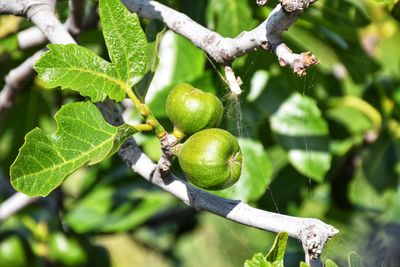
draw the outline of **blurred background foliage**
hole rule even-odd
[[[146,98],[157,117],[171,130],[165,111],[165,98],[172,86],[180,82],[188,82],[203,90],[214,92],[223,99],[226,109],[223,127],[238,136],[245,160],[241,180],[233,187],[216,194],[245,201],[261,209],[297,216],[316,217],[340,229],[340,234],[330,241],[323,254],[323,259],[330,258],[341,266],[347,266],[347,254],[353,250],[360,255],[365,266],[400,266],[400,160],[400,37],[399,16],[400,4],[393,1],[351,0],[318,0],[284,35],[285,41],[294,52],[312,51],[321,62],[303,77],[295,77],[290,69],[280,67],[275,56],[264,51],[255,51],[236,60],[233,67],[242,80],[244,93],[238,101],[230,97],[225,83],[221,77],[223,69],[209,60],[205,54],[186,40],[154,22],[143,20],[143,28],[158,26],[159,39],[151,39],[159,48],[159,64]],[[203,212],[196,212],[134,174],[115,156],[95,166],[81,169],[68,178],[62,186],[48,197],[0,223],[0,266],[194,266],[240,266],[256,252],[267,253],[276,235],[236,224]],[[45,90],[35,79],[20,93],[16,104],[0,121],[0,203],[14,193],[8,182],[8,170],[24,140],[24,135],[34,127],[40,127],[48,131],[54,131],[53,115],[62,104],[82,99],[71,91]],[[234,37],[242,31],[251,29],[267,17],[277,1],[269,1],[268,7],[257,7],[254,0],[166,0],[161,2],[185,13],[199,23],[228,37]],[[4,76],[38,48],[23,51],[17,48],[16,33],[32,25],[25,20],[11,16],[0,16],[0,76]],[[80,44],[107,58],[101,27],[92,27],[77,37]],[[304,256],[299,241],[289,239],[285,255],[285,266],[297,266]],[[136,138],[144,151],[155,161],[161,153],[156,137],[143,134]],[[140,119],[127,102],[125,119],[132,121]],[[59,1],[58,8],[61,18],[68,16],[67,1]],[[179,167],[174,165],[175,173],[180,173]],[[0,89],[5,84],[1,78]]]

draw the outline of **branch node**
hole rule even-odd
[[[53,0],[39,0],[35,1],[27,2],[24,14],[29,19],[30,19],[36,14],[44,10],[49,10],[50,12],[54,12],[55,10],[55,1]]]
[[[290,14],[290,13],[299,12],[303,12],[307,7],[308,9],[309,5],[317,1],[318,0],[279,0],[279,2],[282,6],[284,12]]]
[[[172,159],[174,155],[174,148],[178,143],[179,140],[173,135],[171,134],[167,134],[160,138],[161,149],[162,151],[162,155],[158,162],[156,171],[160,178],[164,179],[165,178],[169,176],[171,167],[172,165]]]
[[[272,51],[273,46],[272,45],[269,41],[263,40],[265,41],[262,41],[260,45],[261,47],[262,48],[267,51]]]
[[[267,4],[267,0],[256,0],[257,5],[259,6],[263,6]]]
[[[338,230],[330,225],[328,225],[319,220],[315,219],[312,219],[303,225],[298,236],[302,243],[304,251],[310,258],[310,259],[314,260],[318,258],[322,252],[323,249],[328,240],[329,240],[335,235],[340,232]]]
[[[301,53],[299,58],[294,60],[293,65],[293,72],[299,76],[303,76],[306,75],[306,68],[315,65],[319,63],[319,60],[310,52],[303,52],[305,53]]]
[[[286,61],[282,58],[279,58],[278,61],[279,65],[282,67],[286,66],[287,65]]]
[[[301,55],[303,59],[304,65],[307,67],[309,67],[313,65],[319,64],[320,62],[315,55],[308,51],[309,52],[305,52],[301,53]]]

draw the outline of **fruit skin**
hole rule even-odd
[[[212,128],[200,131],[194,134],[187,139],[178,150],[177,154],[180,166],[190,182],[198,187],[209,190],[220,190],[228,187],[237,182],[240,176],[242,164],[242,156],[237,139],[233,135],[226,131],[221,129]]]
[[[175,128],[174,130],[179,133],[190,134],[197,132],[203,129],[215,127],[219,125],[223,116],[223,106],[220,100],[214,95],[210,93],[207,93],[195,88],[189,84],[183,83],[185,84],[179,84],[172,89],[167,98],[166,105],[166,111],[169,118],[173,123]]]
[[[51,260],[64,264],[66,266],[81,266],[85,265],[87,261],[87,257],[86,253],[81,246],[77,240],[71,238],[67,238],[64,234],[57,232],[59,233],[54,233],[51,237],[49,245],[49,253]]]
[[[23,267],[28,266],[27,256],[23,242],[17,235],[12,235],[5,238],[0,241],[0,267]]]

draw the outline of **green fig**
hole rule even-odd
[[[242,160],[242,156],[237,139],[231,134],[223,129],[211,128],[200,131],[192,135],[178,148],[177,154],[179,163],[184,173],[190,182],[198,187],[209,190],[220,190],[228,187],[237,182],[241,174]]]
[[[17,235],[12,235],[7,237],[0,241],[0,267],[21,267],[28,266],[28,261],[27,256],[23,242]]]
[[[49,251],[50,257],[53,261],[60,263],[66,266],[84,266],[87,261],[87,255],[78,241],[72,238],[67,237],[62,233],[57,232],[52,235],[50,239],[49,247]]]
[[[223,115],[223,106],[220,100],[214,95],[210,93],[207,93],[195,88],[189,84],[183,83],[185,84],[179,84],[172,89],[167,98],[166,103],[166,111],[169,118],[174,125],[174,133],[176,137],[181,138],[185,135],[194,133],[207,128],[217,127],[221,122]]]

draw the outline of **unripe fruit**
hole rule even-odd
[[[226,131],[221,129],[212,128],[200,131],[194,134],[185,141],[179,149],[177,153],[178,158],[181,168],[191,183],[201,188],[211,190],[220,190],[228,187],[237,182],[240,176],[242,164],[242,156],[237,139],[233,135]]]
[[[14,235],[5,238],[0,241],[0,267],[21,267],[28,266],[27,256],[24,245],[21,239],[18,236]]]
[[[175,126],[174,131],[179,139],[185,134],[191,134],[206,128],[211,128],[219,125],[223,116],[223,106],[220,100],[213,94],[204,92],[191,86],[190,84],[179,84],[172,89],[167,98],[166,105],[166,111],[169,118]]]
[[[85,265],[87,261],[87,257],[86,253],[76,239],[68,238],[62,233],[54,233],[51,237],[49,245],[49,250],[50,258],[54,261],[61,263],[66,266],[81,266]]]

